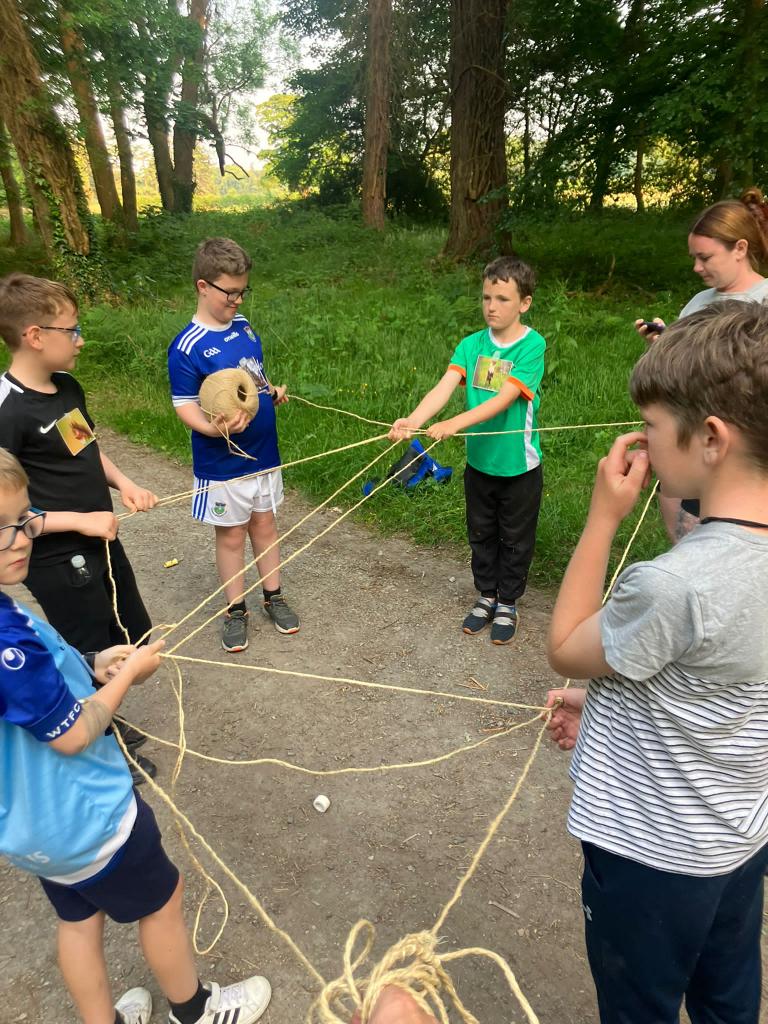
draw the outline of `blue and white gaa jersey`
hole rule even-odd
[[[130,834],[137,812],[130,773],[114,736],[102,735],[80,753],[70,756],[57,752],[49,743],[68,731],[80,716],[83,699],[94,694],[92,675],[80,654],[66,643],[54,629],[5,595],[0,593],[0,852],[19,868],[63,884],[76,885],[106,872]]]
[[[237,315],[227,327],[217,330],[193,321],[172,342],[168,351],[168,366],[173,404],[176,408],[191,402],[198,403],[200,387],[207,376],[220,370],[240,367],[249,372],[259,387],[259,411],[244,432],[233,436],[232,441],[252,458],[245,458],[230,451],[226,439],[222,437],[211,437],[192,431],[193,470],[196,477],[205,480],[228,480],[280,465],[277,437],[275,411],[263,362],[263,356],[260,338],[253,331],[245,317]]]

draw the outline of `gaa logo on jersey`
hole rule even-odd
[[[14,647],[10,647],[3,650],[0,656],[0,661],[4,668],[13,671],[21,669],[24,665],[26,661],[26,657],[20,649]]]
[[[213,515],[219,517],[223,516],[226,512],[226,503],[218,501],[213,504],[212,511]]]
[[[249,339],[255,342],[256,341],[256,337],[250,325],[246,325],[244,330]]]

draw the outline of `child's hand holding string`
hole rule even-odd
[[[551,739],[558,745],[561,750],[571,750],[575,745],[578,736],[583,708],[586,696],[586,690],[582,688],[570,688],[551,689],[547,695],[546,706],[552,708],[558,700],[560,704],[552,714],[547,724]]]

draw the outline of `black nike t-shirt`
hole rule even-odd
[[[101,462],[100,452],[93,432],[94,424],[87,411],[83,389],[69,373],[57,372],[51,376],[57,392],[48,394],[27,388],[9,373],[0,376],[0,445],[16,456],[29,475],[30,505],[45,511],[92,512],[113,510],[110,491]],[[35,540],[31,563],[36,566],[68,560],[74,553],[103,547],[103,540],[73,532],[47,534]]]

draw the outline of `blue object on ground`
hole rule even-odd
[[[394,478],[394,482],[398,484],[408,491],[413,491],[423,482],[431,480],[440,483],[448,482],[452,475],[452,468],[441,465],[428,454],[422,445],[417,439],[413,439],[403,456],[392,465],[387,473],[387,479]],[[368,496],[379,481],[374,479],[365,483],[362,488],[364,495]]]

